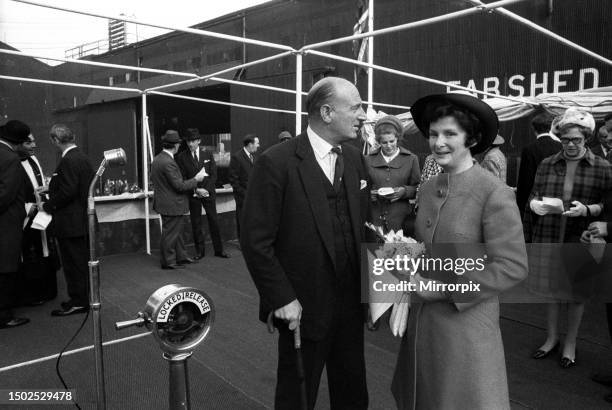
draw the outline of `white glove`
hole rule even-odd
[[[530,209],[535,213],[540,216],[545,216],[548,212],[547,208],[544,204],[543,201],[542,201],[534,199],[530,202]]]
[[[563,212],[562,216],[563,215],[567,215],[565,216],[573,217],[586,216],[587,214],[587,206],[578,201],[573,201],[572,204],[573,206],[567,211]]]

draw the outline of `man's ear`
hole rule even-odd
[[[332,114],[333,108],[328,104],[323,104],[320,108],[320,114],[322,121],[329,124],[332,120]]]

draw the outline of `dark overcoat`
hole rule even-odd
[[[161,215],[170,216],[178,216],[183,215],[189,212],[189,207],[187,193],[197,187],[197,181],[193,179],[184,180],[179,167],[174,158],[164,151],[161,151],[154,159],[151,165],[151,179],[154,189],[154,194],[153,209]]]
[[[265,151],[256,161],[245,202],[245,213],[241,230],[241,246],[247,266],[260,295],[259,319],[265,322],[269,313],[298,299],[303,308],[301,321],[302,337],[318,341],[326,334],[332,323],[332,316],[336,292],[341,291],[335,288],[335,251],[331,212],[323,185],[325,176],[315,158],[314,151],[305,133],[282,144],[278,144]],[[364,222],[367,216],[369,190],[366,167],[361,154],[354,146],[344,145],[344,181],[353,235],[355,239],[355,252],[358,257],[364,233]],[[360,279],[358,261],[354,261],[355,269],[353,279],[358,284]]]
[[[13,149],[4,143],[0,143],[0,274],[17,272],[21,253],[21,243],[23,232],[23,223],[26,216],[25,208],[26,182],[27,177],[21,165],[19,156]]]

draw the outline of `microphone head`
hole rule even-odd
[[[107,165],[112,167],[113,166],[124,166],[127,162],[127,158],[125,152],[122,147],[121,148],[113,149],[104,151],[103,155]]]

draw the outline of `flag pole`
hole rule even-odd
[[[373,109],[372,101],[374,101],[373,96],[373,80],[374,70],[372,67],[368,67],[368,109]],[[368,32],[371,33],[374,31],[374,0],[368,0]],[[370,36],[368,39],[368,63],[373,65],[374,61],[374,36]]]

